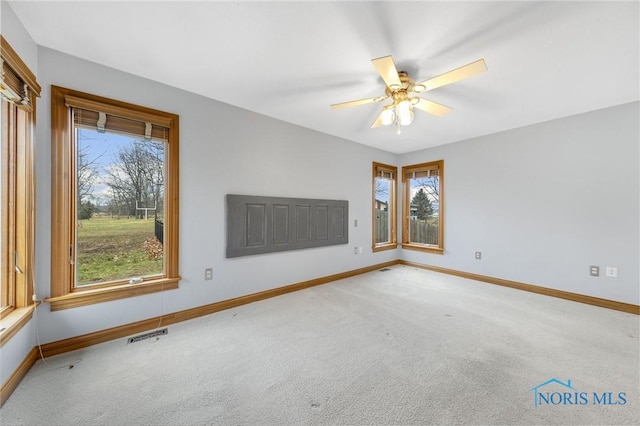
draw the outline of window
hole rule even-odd
[[[374,162],[373,167],[373,243],[372,247],[374,252],[384,250],[397,248],[396,227],[396,185],[397,167]]]
[[[443,242],[444,196],[443,192],[444,164],[442,160],[433,162],[403,167],[402,174],[404,192],[403,207],[403,248],[443,254]]]
[[[33,129],[35,122],[35,100],[40,92],[40,86],[36,83],[35,77],[4,38],[0,36],[1,53],[0,60],[1,79],[0,84],[1,109],[0,116],[1,139],[0,184],[0,280],[1,284],[0,311],[0,339],[2,344],[18,331],[31,317],[34,305],[33,299],[34,233],[34,180]]]
[[[52,86],[52,197],[51,298],[47,299],[53,310],[63,309],[176,288],[180,279],[178,271],[178,116],[139,106]]]

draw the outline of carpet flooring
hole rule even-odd
[[[639,316],[633,315],[403,266],[395,266],[386,271],[376,271],[172,325],[167,335],[128,344],[124,338],[38,361],[0,411],[1,425],[162,425],[177,425],[390,424],[640,424]]]

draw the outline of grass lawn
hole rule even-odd
[[[113,219],[109,216],[102,216],[98,215],[90,219],[79,221],[78,235],[77,270],[77,285],[84,285],[94,283],[124,279],[140,276],[146,276],[161,273],[163,269],[163,259],[150,259],[143,246],[146,239],[154,237],[154,220],[129,219],[125,218]]]

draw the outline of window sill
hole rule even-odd
[[[108,287],[96,289],[83,290],[70,293],[66,295],[45,299],[45,302],[49,303],[51,311],[61,310],[121,299],[164,291],[167,290],[177,289],[180,277],[168,278],[145,282],[138,284],[126,284],[113,287]]]
[[[381,244],[375,245],[372,248],[372,252],[376,252],[395,249],[399,246],[398,245],[397,243],[389,243],[385,244]]]
[[[445,250],[441,247],[431,246],[426,245],[416,244],[403,243],[401,248],[405,249],[424,252],[435,254],[443,255]]]
[[[27,307],[15,309],[5,316],[0,319],[0,348],[8,341],[32,318],[36,305],[33,304]]]

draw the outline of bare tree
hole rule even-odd
[[[389,194],[389,182],[390,181],[386,180],[386,184],[381,178],[376,178],[375,181],[375,189],[374,187],[375,194],[375,198],[378,200],[388,200]]]
[[[87,200],[87,199],[93,192],[94,186],[98,179],[99,175],[98,168],[96,164],[99,158],[99,157],[92,159],[88,158],[88,154],[85,146],[78,144],[76,164],[77,166],[77,188],[78,202],[80,203]]]
[[[126,206],[129,215],[142,217],[142,213],[136,210],[136,203],[146,206],[155,205],[163,205],[164,185],[164,147],[162,143],[152,141],[136,140],[131,144],[121,147],[116,154],[113,163],[106,173],[106,178],[105,182],[112,192],[114,200],[118,200],[117,204]]]
[[[97,210],[95,203],[92,200],[95,185],[99,178],[99,173],[97,163],[100,156],[93,158],[89,158],[86,145],[79,143],[77,149],[76,157],[77,201],[77,215],[78,219],[90,219]]]
[[[421,188],[430,196],[432,200],[439,201],[439,177],[428,177],[426,178],[415,179],[417,180],[415,187]]]
[[[153,202],[156,207],[156,216],[158,211],[163,211],[164,193],[164,182],[165,170],[164,153],[165,147],[163,142],[158,142],[151,140],[141,140],[139,142],[141,147],[146,153],[147,166],[144,170],[146,181],[146,193],[151,195],[149,202]]]

